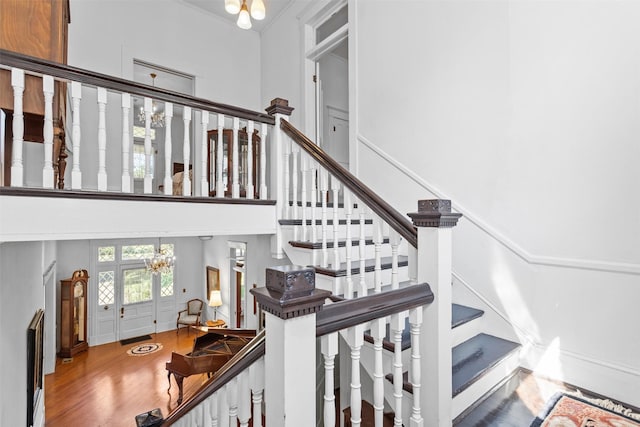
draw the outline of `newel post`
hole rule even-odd
[[[265,356],[265,381],[266,425],[272,427],[295,427],[316,425],[316,333],[316,312],[320,311],[326,299],[332,292],[315,288],[315,269],[308,267],[287,265],[266,269],[266,287],[251,289],[251,293],[255,296],[265,314],[266,345]]]
[[[409,213],[418,232],[417,275],[418,283],[428,283],[433,291],[435,297],[433,302],[423,308],[423,326],[420,332],[420,353],[422,357],[422,392],[419,400],[425,426],[434,427],[450,427],[452,422],[452,402],[451,313],[452,296],[451,285],[452,255],[452,229],[462,215],[451,211],[451,200],[419,200],[417,213]]]
[[[271,188],[270,198],[276,200],[276,205],[277,219],[286,218],[288,195],[285,195],[285,185],[288,189],[287,181],[289,176],[289,166],[285,161],[289,156],[290,145],[286,136],[280,127],[280,122],[282,118],[288,118],[294,109],[288,105],[288,100],[276,98],[271,101],[271,105],[264,110],[269,114],[275,118],[275,124],[272,133],[270,178]],[[280,227],[276,227],[276,233],[272,240],[272,256],[279,259],[284,257],[283,248],[282,233]]]

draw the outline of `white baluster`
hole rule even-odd
[[[45,111],[44,118],[43,136],[44,140],[44,156],[43,179],[43,188],[54,188],[53,151],[53,115],[52,111],[53,105],[54,83],[53,77],[45,75],[43,79],[44,107]]]
[[[202,109],[201,114],[201,174],[200,195],[204,197],[208,197],[209,193],[209,186],[207,174],[208,146],[207,140],[208,136],[207,135],[209,119],[209,112]]]
[[[209,404],[209,411],[210,423],[211,427],[217,427],[218,425],[218,405],[219,397],[218,399],[218,394],[217,392],[208,398]]]
[[[353,209],[350,192],[345,186],[343,192],[346,221],[346,240],[345,245],[346,255],[345,259],[346,263],[346,290],[345,295],[348,300],[354,297],[353,288],[352,265],[352,249],[353,251],[351,228],[351,221]]]
[[[268,197],[266,181],[266,152],[267,136],[268,128],[266,124],[262,122],[261,127],[260,154],[260,199],[267,199]]]
[[[80,82],[72,82],[71,87],[71,92],[73,108],[72,138],[73,150],[73,164],[71,176],[71,189],[82,189],[82,174],[80,168],[80,141],[81,137],[80,120],[80,103],[82,95],[82,87]]]
[[[402,344],[402,334],[404,327],[404,313],[391,315],[390,332],[391,330],[391,339],[394,344],[393,377],[393,382],[395,406],[394,410],[395,414],[394,421],[394,426],[402,426],[402,408],[403,386]]]
[[[373,382],[373,402],[375,426],[383,426],[384,393],[383,351],[383,345],[382,343],[386,333],[386,323],[384,318],[371,321],[371,335],[374,341],[374,359]]]
[[[296,219],[299,217],[298,212],[298,182],[299,178],[298,169],[298,159],[300,151],[300,148],[297,143],[292,143],[292,206],[292,218]],[[297,240],[297,237],[293,240]]]
[[[216,197],[225,197],[225,183],[223,180],[223,166],[224,150],[223,145],[224,135],[223,137],[225,115],[221,114],[217,114],[217,137],[216,160]]]
[[[211,418],[210,411],[212,396],[210,396],[204,400],[202,404],[203,409],[202,414],[202,426],[205,427],[210,427],[212,426],[212,422]]]
[[[11,186],[16,187],[22,187],[24,183],[23,150],[24,126],[23,106],[24,80],[24,70],[12,68],[11,73],[11,83],[13,88],[14,98],[14,107],[12,128],[13,138],[11,172]]]
[[[374,273],[374,284],[375,292],[381,292],[382,282],[381,255],[381,245],[383,240],[382,231],[382,220],[376,215],[374,215],[373,225],[374,229],[373,241],[374,245],[374,256],[375,260]]]
[[[284,177],[283,212],[283,219],[291,219],[291,212],[289,204],[290,196],[290,165],[291,145],[291,141],[289,137],[283,135],[284,139],[283,141],[284,169]]]
[[[149,194],[153,192],[152,184],[153,178],[151,167],[152,156],[151,127],[151,118],[153,105],[151,98],[145,97],[144,100],[145,126],[145,138],[144,142],[145,164],[144,187],[144,193]],[[185,134],[187,128],[185,126]]]
[[[321,266],[326,268],[328,265],[327,238],[327,230],[328,226],[327,217],[327,205],[328,183],[328,172],[323,168],[319,170],[320,176],[320,186],[321,204],[322,208],[321,213],[321,229],[322,251],[322,255]]]
[[[317,164],[315,160],[310,159],[310,169],[311,191],[310,204],[311,202],[311,241],[316,242],[318,237],[317,234],[317,214],[316,210],[317,206],[317,196],[318,192],[319,178]]]
[[[173,195],[172,164],[172,144],[171,123],[173,115],[173,103],[165,102],[165,132],[164,153],[165,159],[164,195]]]
[[[335,357],[338,352],[338,338],[337,333],[332,333],[321,337],[321,350],[324,360],[325,380],[324,403],[324,426],[336,426],[334,383],[334,363]]]
[[[398,258],[398,248],[401,241],[401,235],[396,231],[390,228],[390,243],[392,251],[392,272],[391,289],[399,289]]]
[[[421,326],[423,319],[423,309],[421,307],[416,309],[412,309],[409,316],[411,339],[411,362],[410,381],[412,385],[412,391],[413,402],[410,420],[410,427],[423,427],[423,419],[421,413],[421,366],[420,343],[419,339]]]
[[[240,427],[248,427],[251,416],[251,395],[249,387],[249,373],[248,369],[246,369],[238,375],[238,418]]]
[[[368,292],[365,278],[366,256],[366,249],[365,226],[365,213],[366,208],[364,204],[360,203],[359,206],[359,252],[360,264],[359,272],[360,278],[358,296],[366,296]]]
[[[107,93],[107,89],[98,87],[97,90],[97,100],[99,113],[98,116],[98,173],[97,177],[98,185],[98,191],[106,191],[107,189],[106,154],[106,140],[107,136],[106,131],[106,115]]]
[[[336,177],[332,175],[331,180],[331,185],[333,204],[333,228],[332,226],[333,234],[333,269],[340,269],[339,241],[339,213],[339,205],[338,201],[339,197],[340,183]]]
[[[252,421],[253,419],[253,427],[262,427],[262,401],[265,384],[264,383],[265,378],[264,369],[264,358],[261,358],[249,367],[251,388],[252,392],[253,414]]]
[[[302,235],[301,237],[302,241],[308,241],[307,208],[307,188],[308,182],[307,178],[309,166],[309,160],[308,156],[305,152],[301,151],[301,207],[302,205],[301,213]]]
[[[232,147],[233,145],[232,156],[232,198],[239,198],[240,191],[239,182],[239,157],[238,152],[239,140],[238,136],[239,126],[239,118],[235,117],[233,119],[233,140]]]
[[[229,426],[236,426],[238,419],[238,379],[239,378],[235,377],[228,382],[226,386],[227,390],[227,399],[229,407]]]
[[[184,166],[183,181],[182,196],[191,196],[191,189],[190,162],[190,133],[189,133],[191,118],[191,108],[185,106],[183,110],[184,135],[183,144],[183,162]]]
[[[201,402],[201,403],[191,410],[191,423],[192,427],[203,427],[203,421],[202,423],[203,418],[204,408],[204,402]]]
[[[229,384],[228,384],[217,392],[220,394],[218,402],[218,426],[222,427],[237,427],[233,425],[230,426],[229,419],[229,405],[227,396]]]
[[[121,190],[124,193],[129,193],[132,191],[130,169],[129,171],[130,163],[129,156],[131,151],[132,141],[130,133],[130,129],[129,120],[131,104],[131,95],[127,93],[122,93],[121,97],[122,117],[122,167]]]
[[[418,283],[417,278],[417,259],[418,253],[417,248],[413,247],[412,245],[408,245],[408,265],[409,281],[412,285]]]
[[[254,121],[249,120],[247,124],[247,134],[248,138],[247,153],[247,179],[246,194],[246,198],[251,199],[255,199],[254,195],[255,189],[253,181],[254,179],[253,175],[254,165],[253,141],[254,135]]]
[[[347,341],[351,349],[351,374],[350,393],[351,425],[354,427],[359,427],[361,423],[361,414],[362,400],[360,374],[360,351],[363,344],[363,335],[364,329],[363,325],[358,325],[347,330]]]

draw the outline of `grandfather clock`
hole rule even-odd
[[[61,310],[60,333],[60,340],[61,348],[59,354],[60,357],[68,358],[88,348],[87,337],[87,282],[89,277],[86,270],[78,270],[73,273],[72,278],[61,280]]]

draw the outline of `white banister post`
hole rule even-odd
[[[239,118],[233,116],[232,125],[232,147],[233,147],[231,155],[232,175],[232,185],[231,194],[232,198],[239,198],[240,191],[238,170],[239,168],[239,159],[238,152],[239,140],[238,136],[239,128]]]
[[[386,325],[385,318],[380,318],[371,322],[371,335],[374,341],[374,358],[373,387],[373,402],[375,426],[383,426],[384,394],[383,351],[383,339],[385,338],[386,330]]]
[[[390,228],[389,234],[390,234],[389,238],[392,251],[392,279],[391,283],[392,285],[392,289],[399,289],[398,264],[398,248],[401,241],[401,237],[399,233],[393,229]]]
[[[301,173],[301,228],[302,232],[301,239],[303,241],[308,241],[307,208],[307,186],[308,188],[307,178],[309,167],[309,157],[307,153],[301,151],[300,163]]]
[[[295,219],[299,219],[298,212],[298,185],[299,177],[298,164],[298,160],[300,152],[300,148],[298,144],[292,141],[291,142],[292,171],[291,178],[292,195],[291,212],[291,218]],[[298,240],[296,235],[293,240]]]
[[[260,187],[259,198],[264,200],[268,198],[266,179],[266,152],[267,136],[268,128],[266,124],[262,122],[261,127],[260,154]]]
[[[321,337],[321,350],[324,360],[324,376],[325,380],[324,401],[324,406],[323,411],[324,417],[324,426],[336,426],[336,416],[334,384],[335,357],[338,352],[338,337],[337,333],[331,333]]]
[[[71,189],[82,189],[82,174],[80,168],[80,141],[81,137],[80,120],[80,103],[82,95],[82,87],[80,82],[71,82],[71,92],[73,108],[73,112],[72,119],[73,117],[72,129],[73,163],[71,178]]]
[[[420,307],[411,310],[409,316],[411,340],[411,349],[410,382],[412,386],[413,404],[410,419],[410,427],[423,427],[423,420],[421,412],[421,357],[419,339],[423,313],[422,308]]]
[[[394,345],[393,372],[393,385],[394,407],[394,426],[399,427],[403,426],[402,419],[403,389],[403,374],[402,351],[402,333],[404,329],[407,312],[402,312],[397,314],[392,315],[390,321],[390,338]]]
[[[238,416],[238,376],[229,381],[226,385],[227,393],[227,400],[229,407],[229,425],[234,427],[237,426]]]
[[[184,135],[183,144],[183,162],[184,166],[183,177],[183,181],[182,196],[191,196],[191,188],[190,163],[190,136],[189,129],[190,131],[191,113],[191,107],[185,106],[183,110]]]
[[[121,97],[122,117],[122,167],[121,190],[124,193],[128,193],[132,192],[130,169],[130,156],[129,158],[132,143],[131,139],[129,122],[131,103],[131,95],[127,93],[122,93]]]
[[[206,198],[209,194],[209,186],[207,174],[207,161],[209,156],[208,149],[207,134],[208,130],[209,116],[209,112],[203,109],[201,112],[201,184],[200,195]]]
[[[225,118],[224,114],[218,113],[217,118],[217,147],[215,148],[216,152],[216,197],[225,197],[225,183],[223,180],[223,163],[224,153],[223,149],[224,131],[224,124]]]
[[[266,112],[275,118],[275,123],[272,133],[271,155],[272,163],[270,171],[271,198],[276,200],[276,207],[277,219],[286,218],[285,213],[285,197],[284,195],[285,167],[288,171],[288,165],[284,165],[284,146],[286,137],[280,126],[280,121],[285,118],[291,115],[293,108],[288,106],[288,101],[280,98],[272,100],[270,106],[266,108]],[[272,239],[272,257],[280,259],[284,257],[282,231],[278,225],[275,234]]]
[[[165,140],[164,145],[165,165],[164,190],[164,195],[173,195],[172,164],[172,146],[171,123],[173,115],[173,103],[165,102]]]
[[[336,177],[332,175],[331,178],[331,184],[333,208],[333,217],[332,215],[333,225],[332,229],[333,233],[333,260],[332,264],[334,269],[339,270],[341,262],[339,251],[339,204],[339,192],[341,183]]]
[[[266,315],[265,365],[269,368],[265,371],[266,426],[293,427],[316,425],[316,377],[316,315],[331,292],[315,288],[315,272],[313,268],[285,265],[266,269],[266,287],[250,289]]]
[[[13,136],[11,171],[11,186],[16,187],[22,187],[24,183],[23,150],[24,127],[23,104],[23,96],[25,84],[24,81],[24,70],[12,68],[11,73],[11,83],[13,88],[14,98],[14,107],[12,128]]]
[[[428,283],[436,297],[433,302],[423,308],[423,324],[419,336],[420,346],[422,382],[421,405],[425,426],[436,427],[452,426],[452,404],[451,313],[452,228],[456,225],[461,214],[451,212],[451,202],[447,200],[419,200],[418,205],[418,212],[409,214],[418,230],[417,283]]]
[[[44,142],[43,188],[54,188],[53,152],[53,115],[52,110],[53,104],[54,84],[54,80],[52,76],[45,75],[43,79],[44,107],[45,111],[44,118],[43,136]]]
[[[382,284],[381,251],[381,247],[383,239],[382,227],[383,223],[381,218],[374,214],[373,217],[373,226],[374,259],[375,262],[374,267],[374,289],[376,293],[381,292]]]
[[[328,171],[324,168],[319,169],[320,180],[321,214],[321,235],[322,247],[321,245],[322,255],[321,266],[324,268],[328,267],[328,257],[327,234],[328,223],[327,212],[328,178],[329,180]]]
[[[210,423],[211,427],[217,427],[218,425],[218,396],[217,392],[212,395],[212,396],[208,398],[209,402],[209,413]]]
[[[360,372],[360,363],[361,349],[364,342],[364,334],[365,326],[361,324],[348,329],[345,338],[351,350],[350,354],[351,358],[350,404],[351,417],[350,419],[352,427],[360,427],[362,419],[362,398]]]
[[[144,187],[144,193],[148,194],[152,193],[152,186],[153,176],[151,170],[152,145],[151,138],[151,118],[153,105],[151,98],[145,97],[144,100],[145,126],[144,151],[145,155],[145,164]]]
[[[246,192],[245,197],[248,199],[254,199],[255,187],[253,182],[254,180],[253,174],[254,166],[253,139],[254,137],[254,122],[251,120],[249,120],[247,126],[247,136],[248,140],[247,149],[247,169],[246,171],[247,175],[247,179]]]
[[[250,378],[250,385],[252,393],[253,416],[252,421],[253,427],[262,427],[262,404],[264,388],[265,377],[264,362],[264,358],[261,358],[249,367]]]
[[[249,384],[249,370],[246,369],[238,375],[238,420],[241,427],[249,427],[249,423],[251,416],[251,394]]]
[[[345,295],[347,299],[351,299],[354,295],[352,271],[352,253],[353,249],[351,227],[351,221],[353,210],[351,195],[351,191],[345,186],[343,196],[346,221],[346,241],[345,246],[346,254],[345,258],[346,266],[346,288]]]
[[[106,115],[107,93],[107,89],[98,87],[97,90],[97,100],[99,113],[98,116],[98,173],[97,177],[98,187],[98,191],[107,191],[106,151],[107,136],[106,131]]]

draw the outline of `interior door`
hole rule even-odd
[[[119,312],[119,339],[124,339],[152,333],[155,333],[155,314],[153,276],[142,264],[141,266],[123,267],[121,270],[121,280],[122,288]]]

